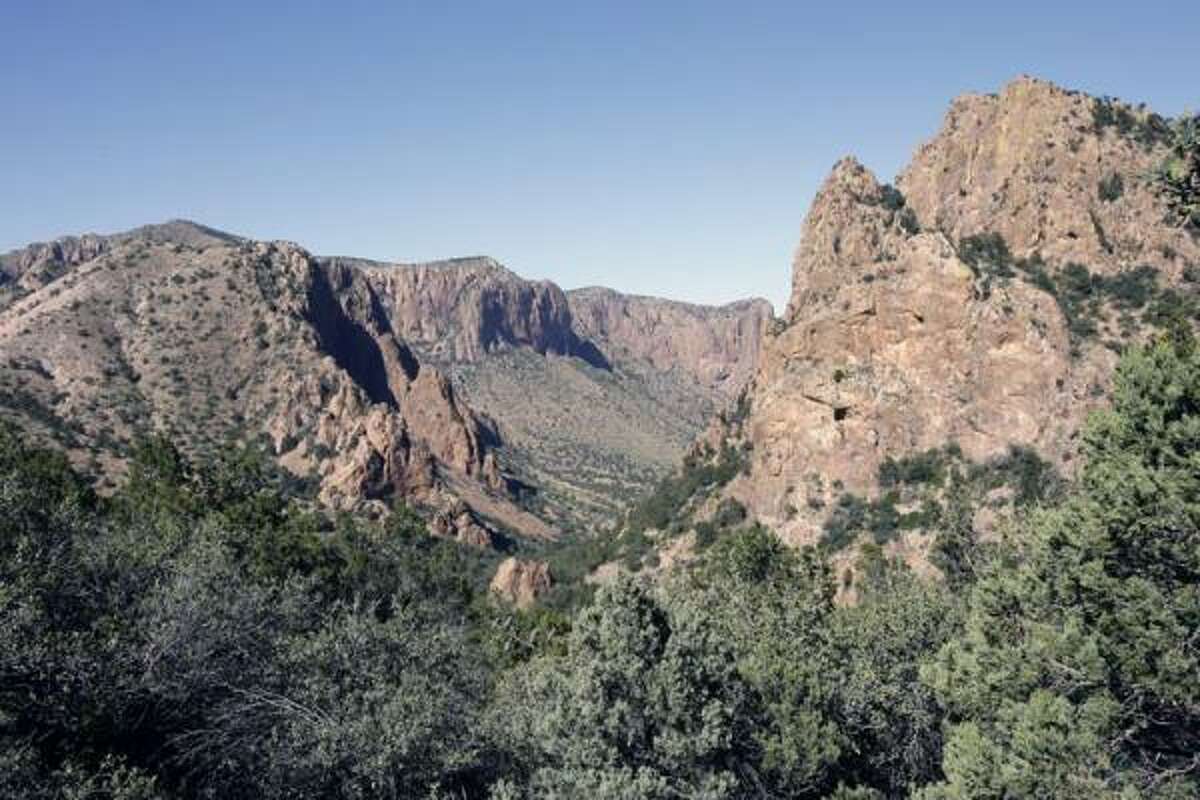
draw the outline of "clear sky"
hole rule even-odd
[[[1073,88],[1145,102],[1166,115],[1200,107],[1200,4],[1194,2],[825,2],[485,2],[161,2],[3,0],[0,14],[0,251],[67,233],[109,232],[181,216],[247,236],[294,239],[315,252],[407,261],[489,253],[526,277],[549,278],[568,288],[594,284],[706,303],[763,295],[781,307],[789,290],[791,254],[812,194],[836,158],[853,152],[883,179],[893,178],[919,142],[935,133],[949,98],[964,91],[993,91],[1018,73],[1034,73]]]

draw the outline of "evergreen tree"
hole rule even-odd
[[[1200,356],[1188,338],[1132,351],[1122,361],[1116,374],[1112,408],[1093,416],[1085,433],[1085,463],[1076,492],[1059,507],[1032,515],[1018,551],[990,568],[971,593],[965,633],[943,649],[923,674],[949,708],[953,720],[944,760],[946,781],[923,794],[928,798],[1087,797],[1193,797],[1200,793],[1200,505]]]

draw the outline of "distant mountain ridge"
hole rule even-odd
[[[676,458],[728,392],[701,375],[748,374],[753,347],[714,348],[699,361],[682,351],[651,360],[577,325],[568,294],[549,281],[526,281],[486,256],[403,266],[347,257],[316,257],[291,242],[257,242],[180,219],[108,236],[89,234],[35,244],[0,257],[0,413],[70,452],[75,461],[109,480],[121,470],[122,454],[138,429],[170,428],[190,450],[210,449],[227,437],[265,441],[282,467],[312,484],[321,502],[336,508],[382,508],[397,498],[427,509],[435,531],[482,544],[501,534],[544,538],[597,522],[597,512],[621,507]],[[581,456],[562,461],[522,433],[559,423],[540,414],[572,414],[583,400],[597,425],[566,425],[558,445]],[[495,383],[514,358],[538,374],[512,395]],[[575,469],[617,488],[582,499]],[[770,317],[769,306],[750,305],[747,317]],[[636,453],[624,453],[630,437],[639,439]],[[606,430],[613,442],[595,441],[597,430]],[[746,322],[745,336],[760,323]]]

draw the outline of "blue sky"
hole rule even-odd
[[[781,306],[789,291],[791,255],[811,196],[836,158],[853,152],[885,180],[895,175],[918,143],[935,133],[949,98],[964,91],[992,91],[1020,72],[1042,76],[1073,88],[1145,102],[1166,115],[1200,107],[1200,3],[1154,3],[966,3],[550,2],[203,2],[12,2],[0,9],[0,251],[67,233],[114,231],[180,216],[253,237],[294,239],[316,252],[406,261],[489,253],[526,277],[547,277],[568,288],[592,284],[707,303],[760,294]]]

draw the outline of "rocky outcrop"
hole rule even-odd
[[[1200,264],[1199,244],[1188,233],[1164,223],[1165,207],[1140,178],[1162,153],[1153,116],[1121,105],[1134,121],[1123,131],[1103,123],[1109,104],[1038,81],[1020,78],[997,96],[971,96],[955,101],[940,134],[920,150],[893,190],[851,158],[838,163],[813,202],[794,261],[793,289],[783,326],[766,340],[742,415],[716,423],[702,442],[710,446],[727,441],[747,448],[750,468],[725,490],[794,543],[814,542],[833,503],[842,492],[871,496],[882,460],[957,442],[968,459],[981,461],[1004,453],[1012,444],[1030,446],[1068,473],[1081,419],[1100,401],[1116,358],[1111,341],[1147,330],[1127,308],[1119,330],[1101,299],[1087,298],[1100,318],[1095,335],[1083,336],[1060,279],[1072,261],[1087,267],[1074,275],[1117,276],[1146,264],[1160,287],[1178,284],[1188,264]],[[995,268],[965,255],[969,238],[993,234],[1012,251],[1009,261]]]
[[[691,376],[701,385],[728,399],[736,396],[748,381],[756,365],[762,336],[772,317],[771,304],[761,299],[745,300],[719,307],[703,306],[648,297],[625,295],[600,286],[568,291],[568,300],[575,327],[581,337],[593,342],[612,362],[643,361],[660,371],[676,370]]]
[[[1186,266],[1200,263],[1200,240],[1180,226],[1168,222],[1168,208],[1147,177],[1165,154],[1166,122],[1148,109],[1060,88],[1049,82],[1023,76],[1007,85],[998,95],[966,95],[953,101],[939,134],[919,148],[896,183],[924,228],[942,231],[952,242],[987,230],[1000,234],[1018,257],[1037,252],[1051,265],[1076,261],[1099,273],[1113,274],[1144,263],[1158,269],[1168,283],[1178,282]]]
[[[526,560],[509,557],[500,563],[490,585],[490,591],[492,595],[520,609],[527,609],[533,606],[538,598],[548,592],[552,585],[552,580],[548,564],[542,561]]]

